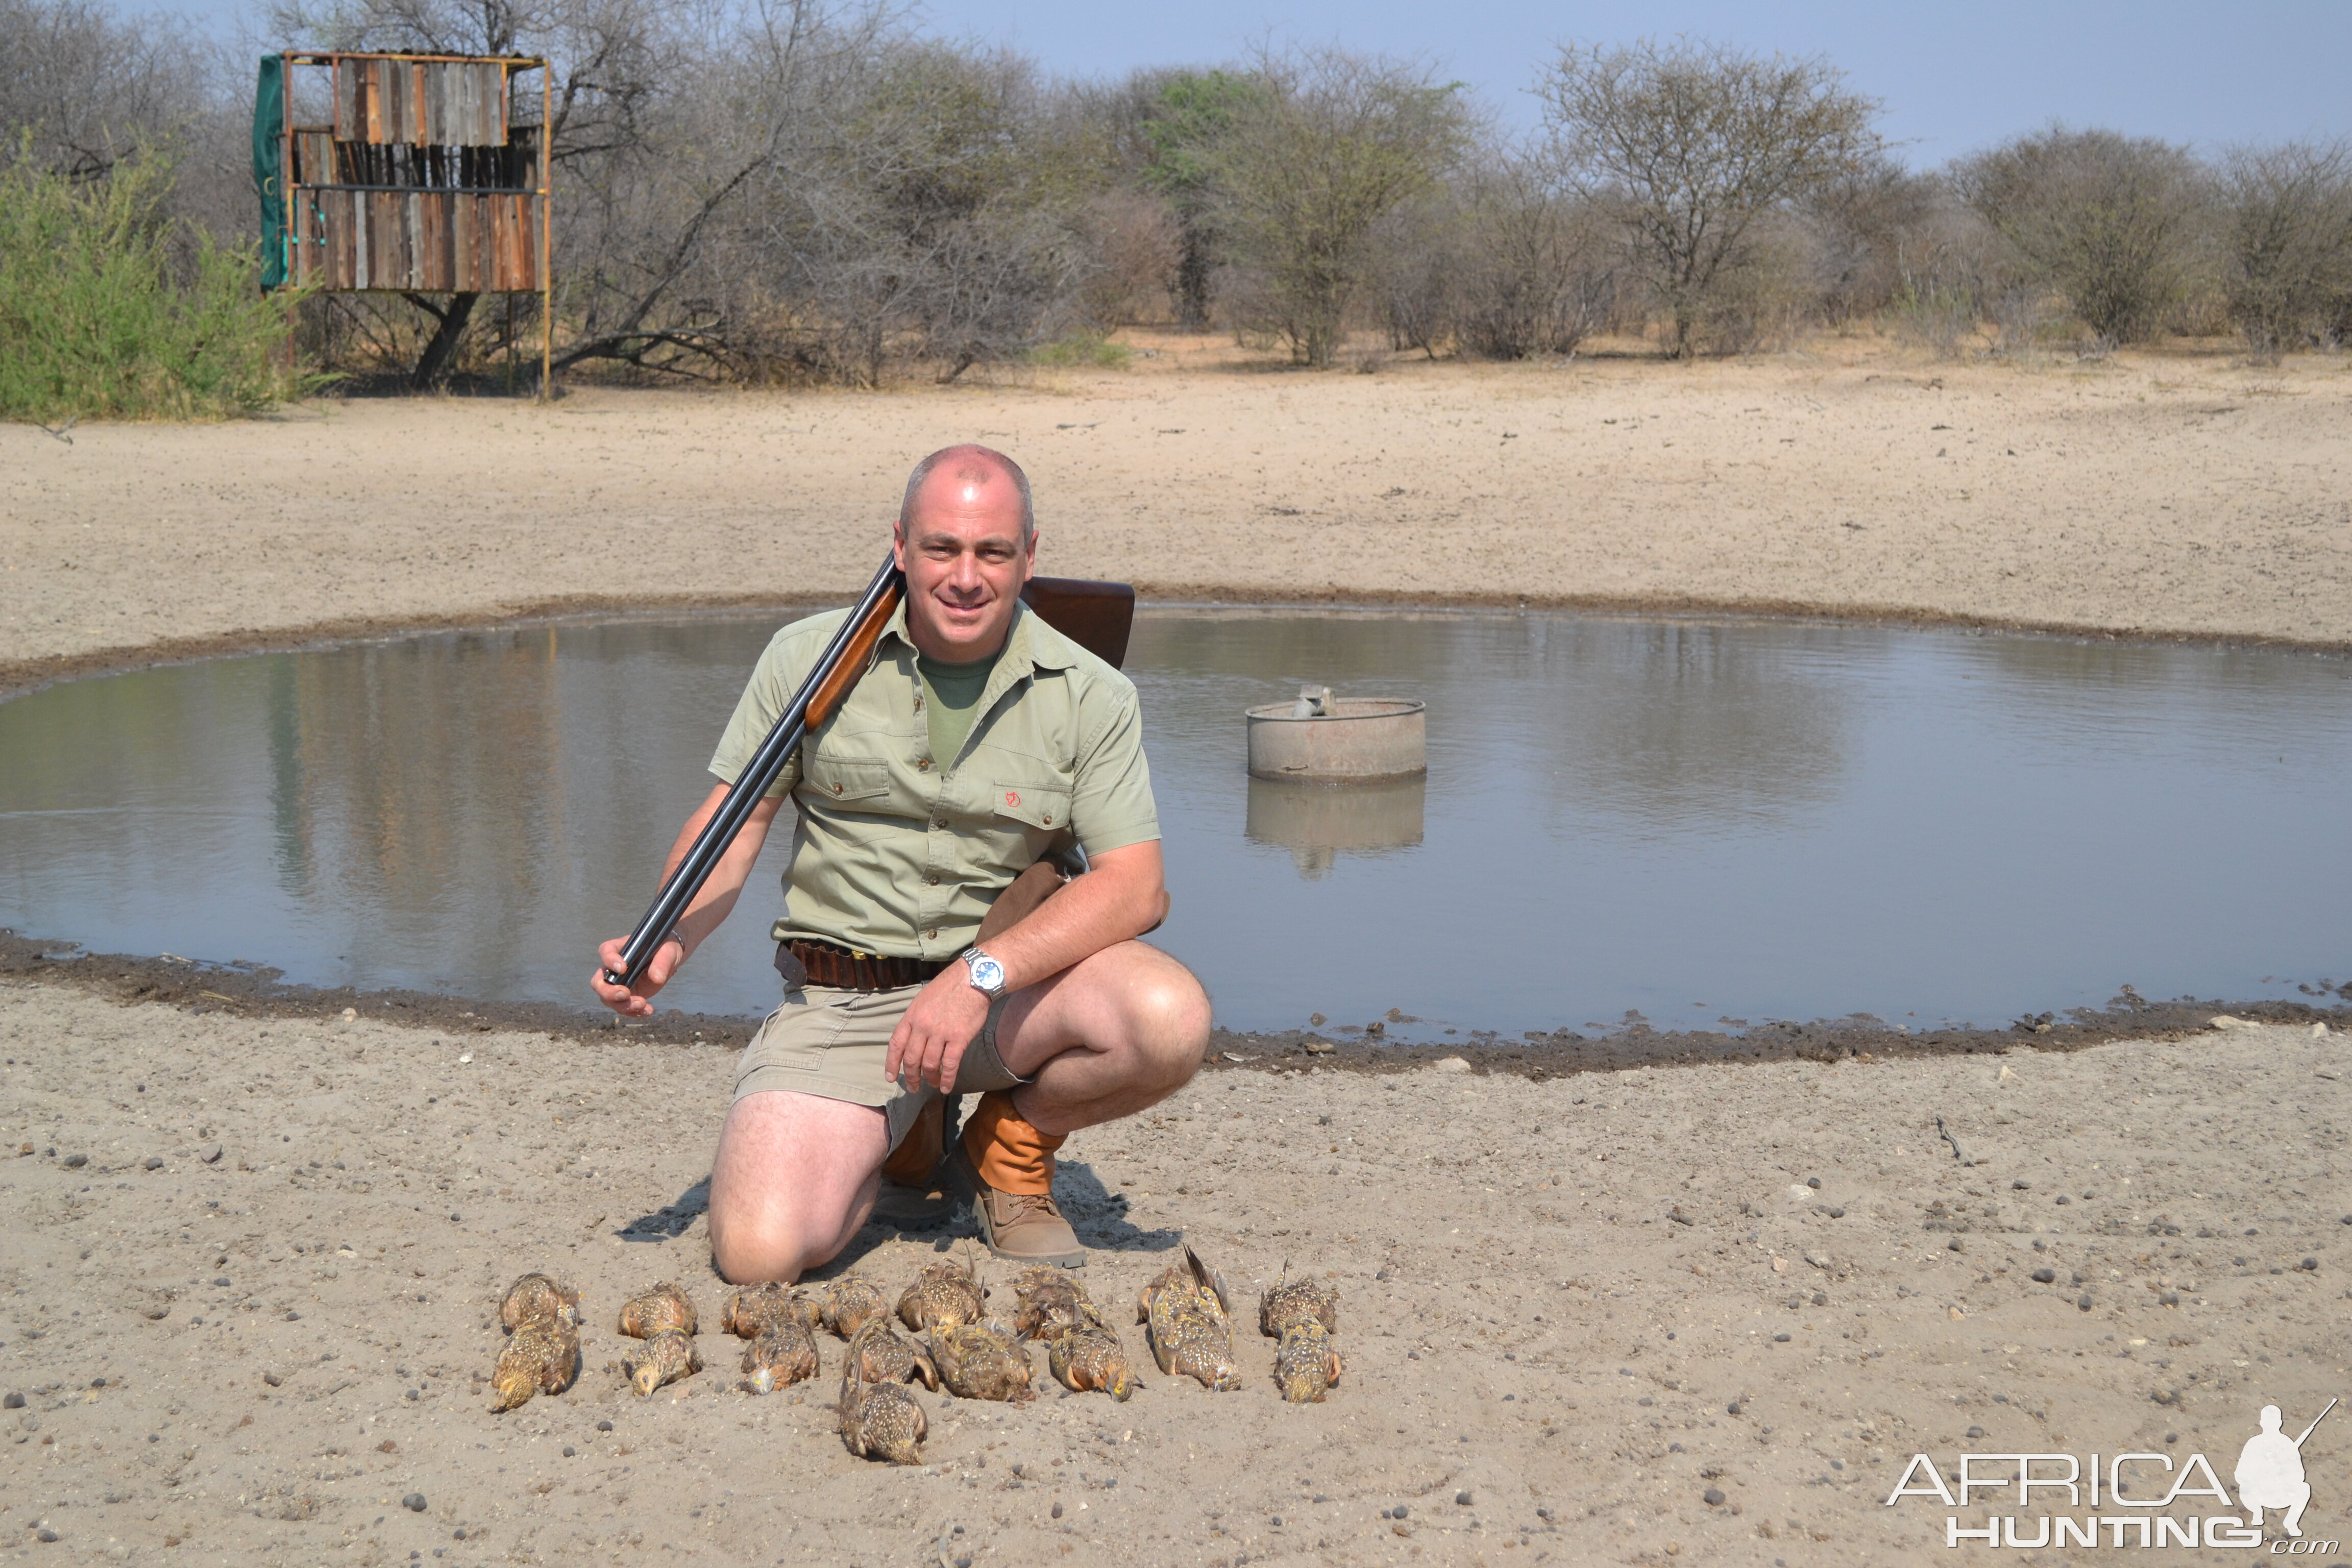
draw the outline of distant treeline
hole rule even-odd
[[[1148,68],[1117,81],[1054,79],[1025,58],[926,37],[886,5],[799,0],[280,0],[270,22],[274,45],[543,55],[554,61],[555,363],[661,378],[877,384],[1006,363],[1117,358],[1107,334],[1139,323],[1228,331],[1319,367],[1372,342],[1398,352],[1503,359],[1565,355],[1602,333],[1675,356],[1747,353],[1816,326],[1881,323],[1939,354],[2097,352],[2168,335],[2237,336],[2258,361],[2352,335],[2352,157],[2341,144],[2239,148],[2208,158],[2162,141],[2053,125],[1927,173],[1904,168],[1878,133],[1879,106],[1823,59],[1757,56],[1696,42],[1562,47],[1530,68],[1542,123],[1514,136],[1468,90],[1425,66],[1320,47],[1271,51],[1212,68]],[[257,223],[247,156],[253,60],[171,26],[121,18],[92,0],[0,0],[0,129],[16,162],[6,192],[101,188],[130,165],[167,159],[172,188],[151,214],[194,257],[193,235],[250,249]],[[295,314],[305,363],[345,374],[405,374],[448,302],[341,295],[301,301]],[[450,369],[479,377],[539,334],[533,300],[476,311]],[[0,279],[39,261],[4,254]]]

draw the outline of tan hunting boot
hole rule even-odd
[[[1087,1254],[1052,1197],[1054,1155],[1067,1135],[1044,1133],[1018,1115],[1006,1093],[992,1091],[982,1096],[968,1125],[950,1151],[949,1171],[971,1203],[984,1241],[994,1255],[1017,1263],[1082,1267]]]

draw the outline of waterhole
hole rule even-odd
[[[2352,662],[2313,655],[1768,621],[1645,620],[1556,615],[1168,611],[1140,615],[1128,666],[1141,692],[1174,909],[1156,940],[1199,972],[1231,1028],[1384,1025],[1389,1037],[1875,1016],[1891,1025],[2003,1024],[2021,1013],[2105,1005],[2126,984],[2148,997],[2295,995],[2297,984],[2352,980],[2342,898],[2352,874]],[[533,626],[198,663],[63,684],[0,705],[0,924],[99,950],[268,963],[295,982],[585,1005],[595,945],[637,918],[747,671],[780,615]],[[1243,710],[1292,695],[1303,681],[1428,703],[1426,780],[1347,790],[1247,777]],[[767,938],[789,834],[779,829],[730,921],[661,1001],[693,1011],[756,1015],[776,999]]]

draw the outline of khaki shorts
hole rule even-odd
[[[783,1004],[765,1018],[738,1061],[734,1098],[769,1091],[797,1092],[883,1110],[887,1120],[890,1147],[895,1150],[925,1106],[939,1096],[936,1089],[906,1089],[885,1077],[888,1043],[921,985],[871,992],[811,986],[787,993]],[[999,997],[961,1059],[954,1087],[959,1095],[1006,1089],[1029,1081],[1005,1069],[997,1052],[996,1030],[1009,997]]]

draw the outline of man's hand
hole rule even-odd
[[[906,1012],[892,1037],[886,1062],[886,1076],[908,1089],[929,1086],[950,1093],[963,1053],[987,1020],[990,999],[970,984],[968,967],[957,961],[928,983]]]
[[[625,938],[615,938],[599,947],[600,964],[591,982],[600,1000],[616,1013],[627,1016],[650,1017],[655,1010],[649,998],[659,992],[685,959],[681,944],[675,937],[665,940],[656,950],[634,988],[625,988],[606,980],[606,973],[621,973]]]
[[[634,989],[625,989],[605,980],[606,972],[619,973],[625,939],[609,941],[599,948],[600,965],[591,979],[599,1001],[621,1016],[647,1017],[655,1012],[649,999],[659,992],[687,959],[686,942],[698,946],[727,918],[759,854],[770,826],[783,801],[781,795],[757,803],[696,899],[673,928],[673,937],[657,947]],[[730,790],[723,782],[714,786],[679,831],[665,863],[664,879],[674,871]]]
[[[1164,917],[1167,908],[1160,843],[1155,839],[1101,853],[1087,874],[1074,879],[1012,927],[990,940],[986,951],[1003,966],[1010,993],[1042,982],[1109,945],[1142,934]],[[925,985],[893,1033],[885,1070],[893,1081],[911,1089],[928,1086],[950,1093],[962,1054],[986,1021],[990,998],[971,985],[967,965],[955,961]]]

